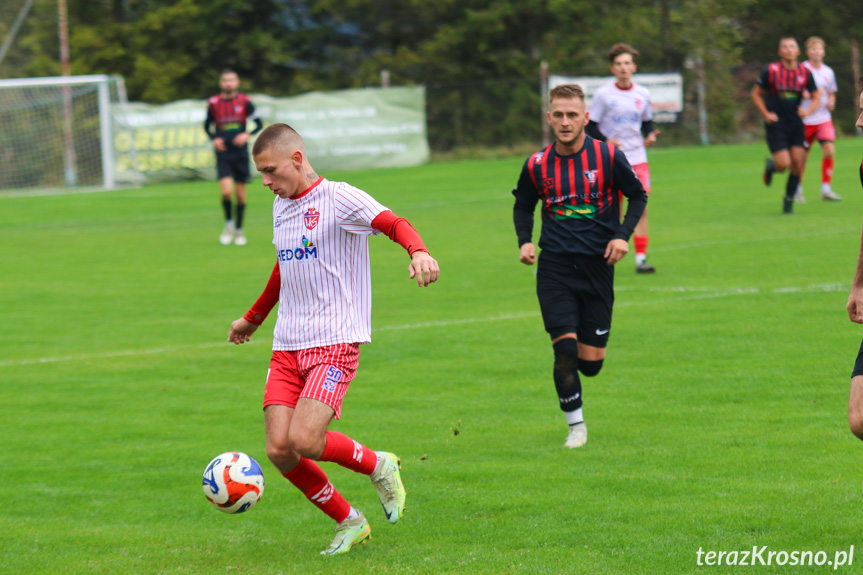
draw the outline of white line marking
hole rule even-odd
[[[827,293],[844,292],[850,290],[850,285],[840,282],[831,282],[796,286],[775,287],[767,289],[755,287],[744,287],[721,288],[701,286],[678,286],[642,288],[616,288],[616,291],[646,291],[652,293],[679,294],[674,297],[649,300],[640,299],[615,303],[617,307],[641,306],[674,301],[688,301],[765,293],[778,295],[808,293]],[[174,353],[186,349],[210,349],[228,345],[227,340],[186,346],[176,346],[134,350],[125,350],[95,354],[89,354],[0,361],[0,368],[8,367],[77,361],[107,359],[117,357],[128,357],[166,353]],[[397,331],[505,321],[540,317],[539,310],[479,317],[456,318],[434,321],[384,326],[375,329],[376,332]],[[261,339],[250,341],[247,345],[252,345]]]

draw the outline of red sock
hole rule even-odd
[[[822,183],[830,185],[832,180],[834,162],[834,158],[822,158]]]
[[[323,470],[313,461],[307,458],[303,457],[295,469],[283,476],[296,487],[315,505],[327,515],[337,522],[345,521],[350,512],[351,506],[337,490],[332,486]]]
[[[376,467],[377,460],[376,453],[372,450],[339,432],[326,431],[326,445],[320,461],[333,462],[351,470],[366,475],[371,475]]]
[[[634,236],[633,241],[635,249],[635,253],[639,255],[646,255],[647,251],[648,243],[648,236]]]

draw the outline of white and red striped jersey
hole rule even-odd
[[[821,95],[819,106],[813,113],[803,118],[803,124],[812,126],[818,125],[832,121],[831,112],[827,109],[828,94],[837,92],[838,89],[834,72],[830,67],[822,63],[821,67],[815,68],[808,60],[803,62],[803,65],[811,71],[817,87],[823,91]],[[800,102],[800,107],[806,110],[811,104],[811,98],[805,98]]]
[[[371,225],[376,216],[387,209],[365,192],[343,182],[331,182],[321,177],[310,189],[292,198],[275,198],[273,208],[273,237],[281,279],[278,314],[274,332],[273,349],[292,351],[342,343],[369,343],[371,339],[371,307],[372,299],[368,236],[379,234]]]
[[[643,86],[636,83],[626,90],[617,87],[616,83],[612,82],[601,87],[594,94],[589,113],[589,119],[597,123],[600,132],[608,139],[616,139],[619,143],[619,147],[624,153],[631,166],[647,162],[647,154],[641,130],[642,123],[652,119],[652,112],[649,90]]]

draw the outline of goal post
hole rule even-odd
[[[98,188],[109,189],[142,185],[142,176],[136,166],[134,146],[125,146],[121,152],[115,148],[115,140],[120,134],[130,141],[130,128],[124,120],[127,101],[123,80],[121,76],[91,75],[81,76],[0,80],[0,124],[5,128],[0,133],[0,189],[47,188]],[[116,169],[122,159],[122,172]],[[121,159],[118,155],[131,156]]]

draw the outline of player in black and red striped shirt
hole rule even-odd
[[[774,172],[782,172],[790,167],[783,204],[783,213],[793,214],[793,198],[800,180],[800,174],[805,163],[805,129],[802,119],[818,108],[821,97],[811,71],[796,60],[801,52],[794,37],[785,37],[780,40],[778,52],[780,60],[769,65],[761,74],[751,93],[753,102],[764,119],[767,142],[773,158],[767,158],[763,178],[765,184],[769,186]],[[807,109],[799,108],[805,92],[811,96],[811,104]]]
[[[250,180],[250,161],[247,146],[248,138],[262,129],[262,121],[258,117],[254,106],[248,96],[238,91],[240,83],[238,76],[233,70],[226,69],[221,72],[219,81],[220,93],[208,99],[208,113],[203,127],[213,142],[216,154],[217,171],[226,223],[220,238],[222,245],[228,245],[232,241],[237,245],[246,245],[247,242],[242,230],[243,219],[246,201],[245,186]],[[236,220],[232,216],[231,195],[235,186],[237,199]],[[253,120],[256,128],[250,133],[246,132],[247,120]]]
[[[582,90],[578,85],[557,86],[549,92],[548,124],[554,129],[556,142],[527,159],[513,193],[515,200],[513,215],[522,264],[531,265],[538,260],[537,293],[545,328],[551,338],[555,357],[553,376],[560,403],[570,429],[565,446],[573,448],[585,445],[587,434],[582,412],[582,392],[579,372],[587,377],[597,375],[602,366],[610,331],[614,292],[614,266],[628,251],[628,241],[647,205],[647,194],[623,153],[616,147],[587,136],[584,131],[589,119]],[[540,245],[541,251],[538,259],[532,237],[535,206],[542,201]],[[628,199],[623,223],[620,219],[621,194]]]

